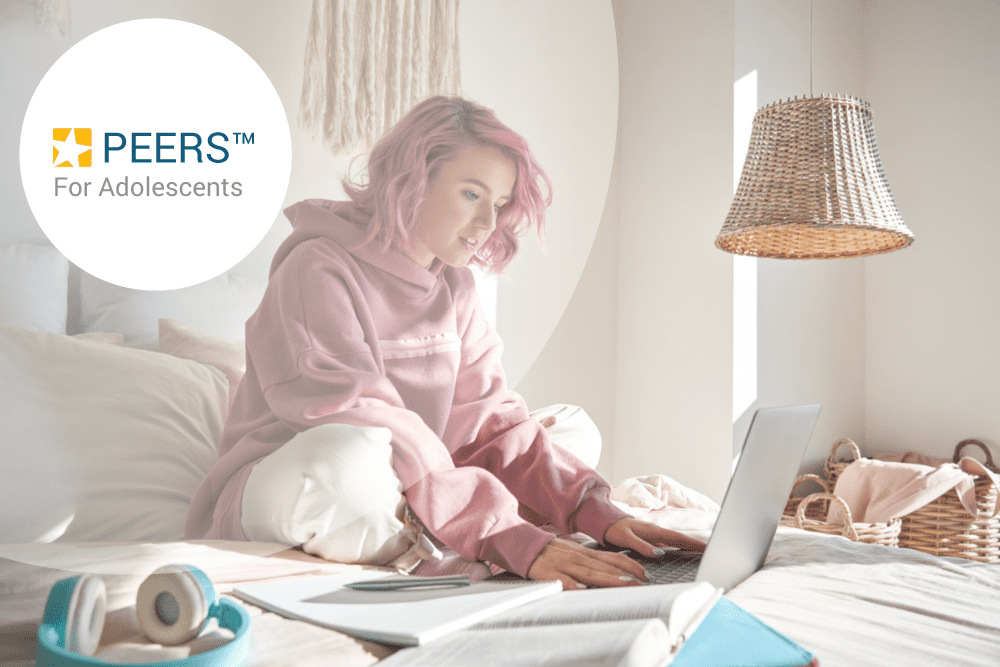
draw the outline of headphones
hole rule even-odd
[[[211,618],[216,618],[220,627],[236,633],[234,639],[217,648],[182,659],[170,660],[146,664],[152,667],[234,667],[248,660],[250,649],[250,619],[243,607],[226,599],[219,598],[205,573],[190,565],[167,565],[156,570],[143,581],[137,592],[136,615],[144,634],[154,642],[164,645],[177,645],[196,637]],[[43,619],[38,631],[37,666],[76,667],[83,665],[111,665],[94,657],[105,622],[106,590],[103,581],[94,575],[85,575],[61,580],[54,585],[48,598]]]

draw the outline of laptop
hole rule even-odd
[[[704,553],[673,552],[659,558],[649,558],[627,549],[626,554],[644,566],[650,576],[650,581],[655,584],[694,581],[706,581],[727,591],[760,569],[763,565],[822,407],[815,404],[786,407],[758,409],[754,416],[722,504],[720,512]],[[613,546],[601,548],[619,550]]]

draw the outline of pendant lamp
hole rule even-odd
[[[870,104],[850,96],[825,95],[777,102],[760,109],[754,117],[749,149],[737,189],[727,217],[714,245],[730,253],[761,257],[799,259],[856,257],[889,252],[909,246],[915,239],[898,212],[883,169],[875,137]]]

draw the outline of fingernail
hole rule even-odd
[[[586,584],[578,583],[576,585],[578,589],[585,589],[589,587]]]
[[[644,570],[643,573],[646,579],[648,580],[651,578],[651,574],[648,571]]]
[[[628,582],[643,583],[637,578],[633,576],[629,575],[623,575],[619,576],[619,580]]]
[[[662,556],[669,551],[679,551],[679,547],[657,547],[652,550],[652,554],[655,556]]]

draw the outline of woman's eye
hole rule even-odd
[[[470,200],[472,201],[476,201],[480,198],[479,197],[478,193],[471,191],[464,191],[465,196]]]

